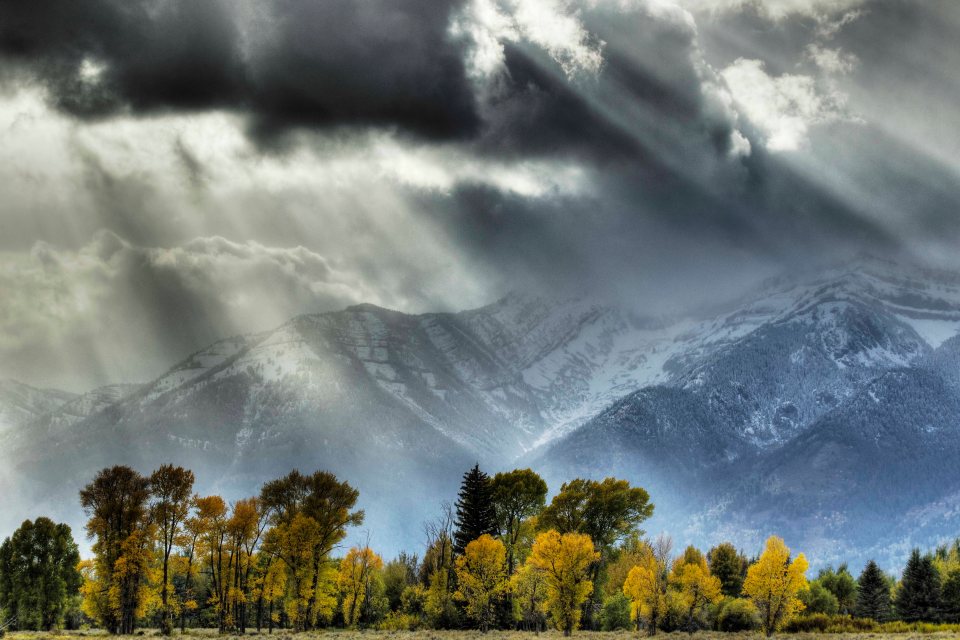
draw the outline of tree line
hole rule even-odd
[[[548,484],[532,470],[520,469],[489,476],[476,466],[465,473],[455,503],[442,505],[438,518],[424,524],[426,543],[422,556],[404,553],[387,562],[366,543],[342,549],[348,531],[363,524],[357,490],[324,470],[306,476],[297,470],[264,485],[258,495],[230,503],[218,495],[196,495],[192,471],[166,464],[147,477],[124,465],[103,469],[79,493],[94,557],[81,560],[69,527],[44,518],[26,522],[0,546],[0,628],[47,630],[88,622],[116,634],[132,634],[139,626],[155,626],[169,636],[175,628],[212,627],[225,634],[279,628],[301,631],[333,626],[388,629],[455,628],[543,630],[551,625],[568,635],[577,629],[605,630],[630,629],[652,635],[662,630],[818,630],[849,627],[868,631],[885,622],[960,621],[960,541],[924,555],[914,550],[899,581],[886,574],[871,560],[856,579],[845,566],[823,569],[810,581],[805,555],[792,553],[781,538],[769,537],[760,555],[751,559],[729,542],[703,552],[691,546],[675,554],[669,536],[648,537],[640,526],[655,510],[647,491],[619,479],[575,479],[563,484],[548,504]]]

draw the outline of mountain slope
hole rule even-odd
[[[0,434],[17,429],[39,417],[54,411],[65,403],[75,398],[75,394],[64,391],[49,389],[40,389],[12,380],[0,380]]]
[[[553,487],[574,476],[620,475],[649,488],[658,507],[650,528],[668,528],[682,540],[702,544],[727,536],[752,549],[765,534],[775,529],[825,557],[863,545],[856,531],[877,532],[877,550],[896,554],[906,539],[929,539],[951,524],[940,516],[960,506],[960,480],[948,473],[895,501],[882,496],[895,487],[880,481],[881,466],[918,484],[917,469],[931,469],[937,447],[950,452],[960,438],[952,429],[960,382],[960,280],[954,274],[904,269],[878,261],[859,262],[768,282],[750,296],[712,311],[673,318],[646,318],[626,309],[582,299],[555,299],[514,294],[485,307],[459,313],[405,314],[365,304],[331,313],[300,316],[271,331],[225,339],[191,355],[148,385],[85,394],[0,437],[1,470],[22,488],[16,505],[3,505],[8,520],[47,511],[78,524],[75,491],[101,466],[123,462],[147,471],[168,460],[197,469],[202,491],[219,491],[232,498],[254,493],[262,482],[295,468],[328,468],[359,487],[375,541],[387,552],[420,544],[420,523],[455,493],[461,472],[478,460],[491,471],[527,463],[544,472]],[[890,451],[879,456],[867,444],[878,437]],[[924,524],[910,525],[907,509],[920,510]],[[881,528],[881,522],[900,517],[902,526]],[[878,426],[883,414],[900,420]]]
[[[778,532],[823,563],[877,557],[892,563],[903,555],[906,542],[932,544],[958,522],[937,517],[937,504],[954,503],[960,490],[960,471],[944,462],[960,449],[959,339],[942,340],[956,329],[960,314],[956,282],[951,276],[927,273],[923,280],[899,278],[884,265],[871,265],[873,270],[846,270],[820,275],[808,283],[777,283],[736,316],[757,318],[759,309],[767,309],[767,318],[748,333],[704,356],[686,353],[665,364],[674,374],[662,387],[637,391],[531,459],[553,479],[570,471],[598,476],[611,471],[660,490],[667,500],[653,523],[703,543],[730,537],[753,550],[768,533]],[[925,510],[926,525],[908,515],[915,509]]]

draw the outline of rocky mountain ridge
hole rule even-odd
[[[816,483],[803,492],[802,473],[824,464],[844,483],[846,467],[869,479],[875,466],[898,461],[853,445],[876,437],[898,443],[960,442],[954,415],[960,370],[955,337],[960,329],[960,279],[953,274],[911,269],[872,259],[769,281],[750,295],[717,309],[670,318],[644,316],[639,310],[589,300],[512,294],[486,307],[458,313],[406,314],[364,304],[337,312],[299,316],[270,332],[224,339],[192,355],[149,384],[63,399],[60,405],[0,436],[6,467],[28,496],[11,512],[23,518],[40,505],[76,522],[75,490],[100,466],[124,461],[148,469],[166,460],[193,466],[207,489],[238,497],[256,491],[260,483],[293,467],[330,469],[360,487],[371,531],[387,550],[417,546],[421,522],[454,494],[461,471],[478,460],[491,470],[529,463],[547,475],[554,485],[575,475],[622,475],[651,489],[659,508],[652,525],[671,529],[679,539],[698,542],[726,535],[748,546],[775,524],[802,544],[848,552],[863,541],[848,530],[872,531],[868,513]],[[936,518],[937,505],[960,493],[960,479],[948,474],[942,491],[929,486],[915,495],[928,525],[878,542],[895,556],[906,538],[935,536],[954,524]],[[926,401],[913,407],[902,434],[878,430],[866,417],[892,411],[896,391],[924,389]],[[884,484],[865,481],[850,492],[869,506]],[[929,436],[918,436],[916,420],[936,423]]]

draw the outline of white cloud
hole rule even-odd
[[[786,74],[777,77],[769,76],[762,61],[740,58],[720,73],[728,86],[737,105],[747,117],[764,135],[766,147],[772,151],[795,151],[807,145],[809,129],[815,125],[850,119],[844,108],[842,95],[834,91],[825,93],[820,91],[814,78],[809,76]]]
[[[806,53],[807,57],[819,68],[826,73],[836,75],[841,75],[852,72],[856,67],[859,61],[857,57],[838,48],[829,48],[817,43],[813,43],[807,46]]]
[[[592,75],[599,72],[603,63],[603,42],[593,38],[581,22],[573,3],[560,0],[471,0],[462,15],[455,19],[451,28],[454,35],[467,38],[471,44],[467,60],[468,68],[475,79],[482,83],[493,79],[503,70],[504,42],[525,42],[543,49],[558,63],[568,78],[574,78],[582,74]]]
[[[836,24],[833,18],[839,14],[845,14],[855,12],[857,8],[865,4],[867,0],[676,0],[682,5],[694,11],[716,13],[751,9],[773,20],[781,20],[794,15],[809,17],[832,24]]]
[[[822,39],[828,40],[832,38],[847,25],[857,20],[864,14],[864,10],[860,9],[852,9],[842,12],[822,13],[815,16],[818,22],[817,31],[817,35]]]
[[[0,97],[0,182],[5,188],[0,213],[0,375],[77,387],[78,377],[94,383],[143,378],[210,340],[232,333],[263,329],[306,311],[330,310],[362,300],[407,311],[475,306],[489,301],[494,273],[459,254],[459,241],[442,225],[449,197],[460,185],[482,185],[529,199],[576,193],[587,188],[588,178],[577,164],[567,160],[503,158],[475,154],[467,146],[410,142],[389,131],[303,133],[286,154],[264,154],[249,143],[242,118],[223,113],[112,118],[109,122],[79,123],[48,108],[39,92],[26,90]],[[165,309],[144,306],[152,283],[161,287],[155,298],[190,307],[182,324],[164,317]],[[39,374],[39,366],[56,361],[62,379]],[[183,341],[163,342],[168,325],[183,333]],[[91,367],[82,347],[97,352],[102,367]],[[131,349],[142,352],[134,360],[127,357]]]
[[[359,275],[334,266],[328,259],[301,246],[285,248],[265,246],[256,242],[235,242],[217,236],[196,238],[175,248],[137,246],[104,229],[76,251],[37,241],[30,254],[5,254],[0,261],[0,288],[5,294],[0,320],[0,360],[30,370],[20,358],[56,356],[60,362],[57,383],[69,384],[70,373],[88,373],[100,366],[112,374],[135,380],[158,373],[204,341],[277,325],[300,312],[336,308],[362,301],[383,302],[378,292],[369,288]]]

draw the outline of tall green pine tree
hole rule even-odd
[[[709,550],[707,556],[710,572],[720,580],[722,595],[735,598],[740,596],[742,586],[747,570],[749,562],[745,555],[736,549],[732,543],[725,542]]]
[[[890,616],[891,603],[890,586],[882,571],[872,559],[866,566],[858,579],[857,599],[854,611],[857,617],[868,618],[878,621],[886,621]]]
[[[458,554],[463,554],[467,544],[485,534],[496,535],[496,517],[492,492],[492,486],[489,476],[479,469],[479,464],[464,474],[456,505],[456,530],[454,534],[454,551]]]
[[[903,620],[908,622],[923,621],[936,621],[940,618],[941,598],[941,579],[930,555],[922,556],[918,549],[914,549],[906,566],[896,600],[896,608],[898,616]]]

